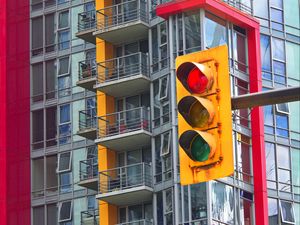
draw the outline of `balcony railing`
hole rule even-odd
[[[115,168],[108,170],[99,172],[99,193],[101,194],[124,190],[140,186],[146,186],[152,188],[152,184],[151,165],[144,163],[140,163],[121,167]]]
[[[88,129],[92,129],[96,128],[97,123],[96,114],[96,110],[95,108],[91,108],[93,109],[79,111],[79,131],[83,131]]]
[[[118,26],[123,25],[127,23],[138,21],[139,20],[148,23],[147,7],[147,3],[146,1],[138,0],[132,0],[134,1],[129,1],[111,6],[101,9],[97,11],[97,30],[102,31],[102,32],[111,28]]]
[[[139,107],[134,109],[118,112],[106,115],[106,116],[99,117],[99,125],[98,134],[99,138],[103,138],[112,136],[122,134],[139,130],[144,130],[149,132],[151,131],[150,122],[150,111],[143,107]]]
[[[96,158],[93,158],[89,159],[80,161],[80,169],[79,173],[80,177],[80,181],[84,181],[90,179],[92,179],[98,177],[98,163]]]
[[[91,209],[93,210],[82,211],[81,214],[81,225],[98,225],[99,223],[99,209]]]
[[[153,223],[151,220],[143,219],[141,220],[140,220],[128,222],[116,224],[117,225],[152,225]]]
[[[137,75],[143,75],[147,77],[149,77],[149,69],[148,58],[146,54],[140,52],[116,58],[102,62],[98,63],[98,81],[100,84],[106,82],[115,81]]]
[[[240,2],[241,1],[233,0],[221,0],[224,2],[231,6],[232,6],[242,11],[251,15],[252,14],[252,10],[251,6],[245,4]],[[249,2],[251,5],[250,1]]]
[[[96,26],[96,11],[94,10],[90,10],[92,11],[83,12],[78,14],[78,30],[79,32],[94,29]]]
[[[95,77],[96,77],[97,72],[96,61],[95,59],[87,59],[83,61],[80,61],[79,64],[79,81],[81,81]]]

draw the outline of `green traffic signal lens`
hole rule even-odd
[[[201,162],[208,160],[208,159],[210,152],[210,147],[206,141],[199,135],[196,135],[193,140],[191,144],[191,154],[194,159],[195,160]]]
[[[208,124],[209,116],[210,116],[208,111],[207,110],[203,105],[198,102],[196,102],[191,106],[189,114],[190,121],[193,127],[196,127],[201,128],[207,125]]]

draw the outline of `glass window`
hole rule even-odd
[[[290,202],[282,201],[281,199],[280,203],[281,219],[282,222],[287,223],[295,224],[295,218],[293,204]]]
[[[168,90],[169,76],[166,76],[162,78],[159,81],[160,85],[159,94],[159,100],[161,101],[167,98],[168,96]]]
[[[271,8],[270,13],[271,14],[272,28],[276,30],[283,31],[283,12],[284,11],[273,8]]]
[[[266,174],[268,182],[267,181],[267,183],[269,188],[276,188],[276,186],[273,182],[269,182],[270,181],[275,181],[276,179],[276,170],[275,155],[275,151],[274,144],[266,142],[265,145],[266,163]]]
[[[71,134],[71,125],[70,123],[68,124],[64,124],[59,126],[59,142],[61,145],[64,144],[70,143],[71,137],[70,138]]]
[[[277,201],[276,199],[268,198],[268,211],[269,225],[278,225],[278,210]]]
[[[229,186],[219,182],[213,182],[212,185],[212,215],[213,219],[229,224],[234,224],[234,203],[233,188]]]
[[[247,65],[246,58],[247,60],[246,51],[246,38],[244,34],[245,32],[242,28],[235,26],[234,29],[234,52],[235,67],[239,70],[243,72],[247,72]]]
[[[55,16],[54,12],[53,14],[49,14],[45,15],[45,39],[46,51],[49,52],[54,50],[53,46],[55,42]]]
[[[57,129],[57,108],[55,107],[51,107],[46,109],[46,133],[47,147],[51,146],[56,145]]]
[[[274,60],[273,61],[273,66],[274,76],[274,80],[276,83],[285,84],[286,84],[286,80],[285,73],[286,75],[285,63]]]
[[[288,137],[288,116],[286,115],[281,115],[277,114],[276,117],[276,133],[278,136],[287,137]]]
[[[283,0],[270,0],[270,4],[272,7],[276,7],[282,9],[283,4],[282,1]]]
[[[299,78],[300,76],[300,63],[299,65],[300,57],[300,45],[294,43],[288,42],[286,42],[286,52],[287,50],[286,59],[286,72],[288,79],[288,85],[299,86],[300,84]]]
[[[161,135],[162,139],[161,152],[161,156],[163,156],[169,154],[170,150],[170,144],[171,136],[170,132],[166,132],[168,133],[165,133]]]
[[[265,129],[265,133],[274,134],[274,128],[273,130],[274,123],[273,114],[274,116],[273,110],[273,106],[271,105],[267,106],[265,106],[264,109],[264,115]]]
[[[62,75],[69,74],[70,64],[70,59],[68,55],[67,57],[61,58],[58,59],[58,75]]]
[[[71,172],[67,172],[65,173],[60,173],[60,193],[67,193],[72,191],[71,187],[72,185],[72,174]]]
[[[37,17],[32,19],[32,25],[31,40],[32,50],[36,50],[43,47],[43,17]],[[41,52],[37,51],[36,54],[38,54]],[[33,54],[35,55],[34,52]]]
[[[285,52],[284,41],[280,39],[274,38],[272,38],[272,46],[273,58],[279,60],[284,61],[285,59]]]
[[[53,224],[53,225],[57,223],[57,208],[56,204],[50,204],[48,205],[47,206],[47,224],[49,225]]]
[[[43,93],[44,91],[43,86],[44,81],[43,74],[43,63],[32,64],[32,101],[35,102],[42,101],[43,99]]]
[[[192,216],[192,220],[202,219],[207,217],[207,208],[206,189],[206,184],[204,183],[198,183],[200,184],[195,184],[190,186],[191,196],[191,204]]]
[[[141,205],[138,205],[134,206],[129,206],[128,209],[128,213],[129,221],[137,221],[142,219],[143,217],[143,207]]]
[[[72,170],[71,169],[71,152],[66,152],[68,153],[63,153],[59,154],[59,161],[58,168],[58,172],[63,172]]]
[[[44,222],[45,218],[44,211],[44,206],[39,206],[41,207],[34,207],[32,211],[33,215],[33,225],[42,225],[46,224]]]
[[[276,148],[277,152],[277,155],[278,167],[288,169],[290,169],[290,155],[289,148],[285,146],[279,145],[278,144]]]
[[[270,37],[265,35],[260,35],[261,53],[262,70],[267,71],[271,71],[271,67],[270,44]]]
[[[70,76],[62,76],[64,77],[59,77],[58,80],[58,85],[59,97],[62,97],[67,96],[71,94],[71,88],[70,90],[71,81]]]
[[[70,122],[70,104],[68,104],[60,106],[60,123],[63,123]]]
[[[222,20],[217,17],[212,15],[208,13],[206,13],[205,24],[205,34],[206,48],[209,48],[222,45],[223,44],[227,43],[226,32],[226,25],[225,21]]]
[[[59,17],[58,26],[59,29],[66,28],[69,26],[69,11],[66,11],[59,13]]]
[[[201,46],[201,42],[200,23],[200,12],[198,11],[194,12],[189,12],[184,14],[185,34],[185,38],[186,38],[185,42],[186,48],[187,53],[188,53],[200,50]]]
[[[69,49],[67,48],[69,48],[70,40],[70,34],[69,30],[65,30],[63,31],[59,31],[58,34],[58,44],[59,50]]]
[[[42,147],[43,147],[44,133],[44,117],[43,110],[32,111],[32,143],[34,144],[33,148],[36,149]]]
[[[300,195],[300,172],[299,174],[300,168],[300,150],[298,149],[292,148],[291,155],[292,159],[292,180],[294,187],[294,193],[298,195]]]
[[[72,201],[65,201],[67,202],[62,202],[60,203],[59,212],[59,222],[62,222],[71,220],[72,214]]]
[[[288,114],[289,113],[289,109],[288,105],[289,107],[288,103],[283,103],[279,104],[276,104],[276,111],[280,113]]]
[[[158,192],[156,195],[157,203],[157,225],[164,225],[163,210],[163,201],[162,192]]]
[[[50,61],[46,61],[46,99],[51,99],[56,97],[55,93],[56,85],[56,73],[55,60],[48,60]]]

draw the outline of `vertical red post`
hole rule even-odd
[[[0,184],[0,212],[1,224],[6,225],[30,225],[30,127],[30,81],[29,38],[30,27],[29,26],[29,1],[19,0],[0,0],[0,83]]]
[[[264,141],[264,116],[263,112],[262,107],[254,107],[251,112],[251,120],[252,142],[252,157],[253,167],[254,189],[255,215],[256,224],[268,225],[268,209],[267,194],[266,171],[265,144]],[[248,54],[249,62],[250,84],[250,92],[258,92],[262,91],[261,67],[260,48],[260,34],[258,29],[254,28],[252,29],[248,29]]]

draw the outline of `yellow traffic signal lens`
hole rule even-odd
[[[189,74],[187,80],[187,82],[189,89],[192,93],[199,94],[203,93],[207,89],[208,83],[208,78],[198,69],[200,68],[194,67]]]
[[[197,135],[198,136],[195,136],[191,144],[191,154],[194,160],[197,161],[202,162],[208,160],[210,153],[210,147],[208,144],[201,136]]]
[[[204,127],[208,124],[210,116],[208,111],[207,110],[201,103],[197,101],[191,106],[189,114],[190,122],[191,123],[193,127],[197,127],[200,128]]]

